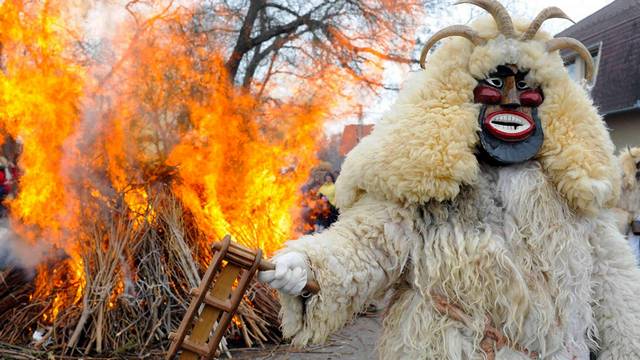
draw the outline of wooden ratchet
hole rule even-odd
[[[260,250],[256,251],[243,246],[235,242],[231,241],[229,245],[225,260],[235,263],[246,269],[250,267],[256,256],[262,256]],[[319,292],[320,288],[318,284],[315,280],[312,279],[307,281],[304,290],[310,293],[315,294]],[[266,260],[261,258],[258,267],[258,271],[266,271],[275,270],[275,264]],[[213,248],[218,252],[222,247],[222,242],[213,243]]]

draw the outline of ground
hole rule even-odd
[[[284,360],[325,360],[334,359],[357,360],[373,359],[377,358],[375,346],[381,329],[381,316],[379,312],[372,314],[366,315],[359,317],[339,332],[333,335],[327,343],[321,346],[312,346],[303,350],[295,350],[286,345],[282,345],[264,348],[239,349],[235,349],[231,352],[234,359],[249,360],[249,359],[264,360],[271,359]]]

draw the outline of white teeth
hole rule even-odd
[[[520,133],[529,129],[531,125],[527,120],[522,117],[516,115],[508,114],[498,114],[492,118],[490,122],[492,126],[496,129],[506,133]]]

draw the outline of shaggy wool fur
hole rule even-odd
[[[416,74],[401,93],[397,102],[372,133],[348,155],[337,183],[337,200],[342,212],[338,222],[322,233],[289,242],[283,252],[296,251],[305,254],[322,291],[306,300],[281,294],[284,333],[298,346],[321,342],[355,316],[368,303],[390,292],[394,294],[385,316],[379,351],[382,359],[480,359],[479,343],[487,314],[512,341],[541,354],[544,359],[589,359],[589,349],[597,351],[600,359],[640,359],[640,274],[623,236],[616,230],[610,208],[617,200],[620,178],[611,142],[602,121],[583,87],[570,80],[558,53],[546,54],[543,41],[549,37],[540,33],[535,40],[523,42],[498,35],[492,20],[484,20],[473,25],[489,43],[475,47],[466,39],[450,38],[428,61],[426,70]],[[546,99],[539,110],[546,138],[538,157],[526,163],[508,167],[495,167],[479,162],[474,153],[477,143],[479,105],[473,103],[473,89],[481,79],[503,63],[514,63],[529,71],[528,80],[542,87]],[[474,322],[466,326],[436,311],[431,298],[437,292],[472,316]],[[497,353],[497,359],[528,359],[507,347]],[[528,24],[516,24],[519,32]]]
[[[631,148],[628,148],[620,152],[619,159],[620,166],[622,170],[622,195],[617,207],[629,213],[630,217],[632,218],[640,215],[640,183],[636,175],[640,171],[635,164],[640,163],[640,147],[635,147]]]
[[[633,250],[636,257],[636,262],[640,265],[640,235],[633,234],[631,224],[634,219],[640,219],[640,183],[637,175],[640,171],[636,164],[640,163],[640,147],[628,148],[620,152],[618,159],[622,170],[622,187],[621,196],[617,206],[614,210],[619,231],[626,236],[629,243]]]

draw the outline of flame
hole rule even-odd
[[[294,134],[283,133],[281,139],[276,139],[260,131],[254,120],[262,115],[255,100],[228,87],[228,81],[223,77],[219,77],[216,92],[211,95],[208,106],[192,107],[194,129],[187,134],[171,153],[168,163],[177,167],[182,181],[174,185],[175,191],[191,211],[195,214],[200,226],[211,239],[218,239],[228,233],[234,235],[235,239],[251,247],[258,247],[270,253],[280,248],[284,241],[294,236],[295,222],[294,218],[301,199],[299,188],[316,162],[317,134],[322,131],[323,108],[313,103],[300,108],[294,105],[282,108],[278,112],[280,118],[266,121],[280,121],[298,129]],[[272,114],[275,109],[267,109]],[[221,96],[224,91],[228,96]]]
[[[56,263],[51,269],[45,264],[39,265],[37,276],[35,281],[36,287],[32,295],[32,299],[40,299],[44,300],[51,299],[51,305],[44,312],[41,319],[46,323],[51,323],[57,317],[61,310],[73,304],[78,304],[82,299],[83,292],[86,285],[82,260],[76,261],[70,258],[66,260]]]
[[[20,180],[20,192],[10,204],[12,213],[23,225],[36,225],[47,233],[47,238],[63,247],[62,231],[66,228],[76,228],[72,216],[65,216],[76,210],[76,204],[65,195],[66,178],[61,176],[65,142],[72,133],[79,119],[77,105],[83,91],[85,73],[82,68],[65,57],[64,50],[68,45],[58,32],[65,27],[60,17],[45,6],[31,2],[27,5],[20,1],[4,1],[0,7],[1,21],[4,30],[0,36],[4,54],[19,54],[23,56],[7,56],[3,66],[3,74],[0,78],[0,115],[4,131],[23,142],[23,152],[19,164],[23,174]],[[26,11],[29,7],[40,7],[36,10]]]
[[[116,60],[108,65],[77,55],[80,26],[61,14],[70,14],[74,2],[9,0],[0,3],[2,59],[0,78],[0,129],[24,144],[18,166],[22,170],[17,197],[9,202],[12,227],[29,244],[46,243],[50,248],[48,260],[39,266],[32,300],[51,301],[41,320],[51,323],[67,306],[80,303],[87,287],[87,274],[94,248],[112,246],[110,238],[92,239],[91,222],[119,202],[124,203],[138,224],[155,222],[158,213],[152,200],[155,183],[168,184],[170,190],[193,215],[200,231],[206,235],[199,246],[205,248],[228,233],[245,245],[272,253],[300,232],[300,207],[304,199],[300,190],[315,163],[323,126],[337,104],[338,96],[348,84],[343,70],[316,59],[303,65],[317,70],[303,81],[282,79],[263,86],[263,92],[280,98],[276,103],[232,84],[224,65],[225,48],[200,34],[186,31],[176,24],[188,24],[194,16],[187,6],[164,6],[146,20],[138,18],[123,23],[111,40]],[[117,279],[105,303],[114,309],[125,290],[124,269],[117,270]],[[124,249],[120,255],[125,263],[134,264]],[[369,70],[381,76],[382,66],[374,64]],[[355,99],[340,98],[343,107]]]
[[[45,238],[55,247],[63,248],[70,257],[49,270],[46,265],[40,266],[36,282],[35,298],[54,297],[51,308],[44,316],[48,321],[56,317],[62,306],[75,302],[81,297],[84,284],[83,265],[80,250],[72,238],[64,235],[77,229],[78,201],[66,193],[67,179],[62,176],[65,143],[73,132],[79,120],[78,102],[83,92],[85,72],[83,68],[66,57],[69,43],[61,33],[65,26],[60,13],[47,3],[15,1],[3,1],[0,7],[0,23],[5,30],[0,34],[0,43],[3,47],[4,60],[0,77],[0,118],[4,132],[22,141],[23,151],[18,164],[22,171],[17,197],[8,203],[12,216],[12,226],[25,240],[34,243],[39,239]]]
[[[124,293],[125,288],[124,281],[120,278],[116,284],[109,298],[108,304],[107,305],[109,309],[113,309],[116,306],[118,297],[123,293]]]
[[[0,118],[6,132],[24,142],[19,164],[24,173],[20,180],[18,195],[10,204],[13,226],[26,241],[43,241],[69,255],[66,260],[39,267],[33,298],[53,299],[42,320],[53,321],[63,307],[80,302],[86,283],[83,256],[92,249],[82,219],[92,212],[91,203],[110,203],[118,193],[132,212],[140,216],[140,221],[152,222],[155,216],[147,188],[152,176],[145,169],[164,166],[177,168],[172,189],[194,216],[210,243],[229,232],[245,244],[272,252],[293,235],[301,196],[299,189],[316,161],[317,141],[330,99],[317,91],[302,96],[301,88],[293,91],[302,101],[281,105],[278,109],[234,87],[226,76],[223,62],[219,55],[206,49],[206,43],[158,25],[138,32],[136,39],[127,45],[116,70],[109,74],[108,83],[96,81],[96,74],[105,75],[103,69],[88,69],[73,61],[69,50],[73,46],[63,32],[66,27],[52,2],[40,7],[18,1],[5,1],[0,8],[3,30],[0,41],[7,56],[0,82],[3,90],[0,100]],[[113,308],[124,287],[119,280],[107,304]],[[99,182],[89,178],[73,179],[71,173],[103,177]]]

